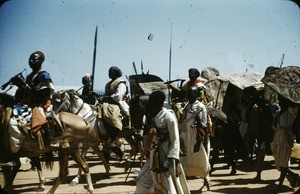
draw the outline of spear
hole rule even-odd
[[[280,68],[282,68],[284,58],[285,54],[283,53],[280,65]]]
[[[94,83],[95,71],[96,59],[96,55],[97,39],[97,34],[98,26],[96,26],[96,28],[94,40],[94,46],[93,61],[92,76],[92,83],[91,88],[93,92],[94,89]]]
[[[169,82],[171,79],[171,62],[172,48],[172,22],[171,25],[171,30],[170,43],[169,58]],[[170,88],[170,85],[168,85],[168,103],[171,104]]]

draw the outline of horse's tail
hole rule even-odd
[[[54,156],[52,150],[51,152],[47,152],[43,154],[42,155],[42,159],[45,163],[46,168],[52,170],[53,168],[54,160]]]
[[[5,161],[9,156],[10,158],[10,151],[8,150],[12,150],[10,148],[9,139],[8,128],[9,120],[11,116],[12,112],[12,108],[8,107],[2,107],[0,119],[0,156],[0,161]]]

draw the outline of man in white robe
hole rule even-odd
[[[151,132],[149,134],[152,138],[152,142],[149,156],[138,177],[137,178],[137,185],[135,193],[151,193],[158,191],[159,193],[186,194],[190,193],[181,164],[179,162],[179,158],[180,146],[178,125],[176,117],[173,111],[162,107],[165,100],[165,94],[161,91],[153,91],[149,97],[149,103],[151,114],[153,120]]]
[[[273,125],[274,133],[273,142],[271,143],[271,147],[273,154],[276,168],[280,171],[279,183],[278,187],[281,187],[285,178],[288,173],[294,179],[292,185],[293,187],[297,183],[298,175],[294,173],[289,169],[291,152],[296,138],[292,130],[293,123],[296,118],[298,111],[299,105],[295,104],[285,99],[282,98],[279,100],[281,109],[275,116]]]
[[[183,118],[189,120],[181,130],[180,128],[180,134],[182,138],[185,145],[186,151],[186,156],[182,157],[182,163],[186,176],[198,176],[204,179],[204,184],[202,188],[206,186],[208,190],[210,189],[209,182],[209,174],[210,168],[209,159],[210,149],[208,132],[207,127],[207,111],[205,105],[196,98],[199,96],[199,91],[197,87],[193,86],[187,90],[187,97],[189,101],[184,110]]]

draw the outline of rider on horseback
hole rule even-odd
[[[44,54],[40,51],[36,51],[30,55],[29,60],[29,65],[32,70],[32,72],[28,75],[26,79],[26,83],[28,84],[31,89],[29,92],[30,101],[33,108],[32,129],[35,134],[40,130],[43,125],[47,123],[46,117],[47,117],[51,109],[51,99],[54,91],[54,87],[50,76],[48,72],[42,69],[42,64],[45,59]],[[46,128],[45,130],[49,139],[54,135],[53,134],[50,129]]]
[[[92,84],[93,76],[89,74],[85,74],[82,78],[82,82],[83,86],[82,94],[81,96],[84,102],[89,104],[94,105],[96,101],[96,97],[94,91],[93,93]]]
[[[190,87],[194,86],[198,87],[200,91],[199,96],[199,100],[203,102],[204,101],[206,101],[205,95],[204,91],[205,92],[206,87],[203,82],[204,81],[203,78],[200,78],[200,72],[195,68],[191,68],[188,70],[189,80],[184,82],[181,88],[177,88],[171,85],[169,86],[174,90],[173,92],[177,93],[179,100],[186,101],[187,99],[187,91]]]
[[[118,156],[122,157],[124,153],[119,147],[121,143],[120,139],[118,136],[120,132],[123,128],[123,124],[124,118],[128,118],[129,107],[125,100],[128,90],[125,81],[119,78],[122,76],[122,72],[117,66],[112,66],[109,70],[108,74],[111,79],[105,86],[105,95],[102,99],[103,104],[103,117],[104,125],[111,140],[111,146]]]
[[[52,81],[50,76],[48,72],[41,69],[43,61],[45,60],[44,54],[40,51],[36,51],[30,55],[29,60],[29,65],[32,71],[26,78],[26,84],[23,80],[17,79],[20,77],[15,77],[10,80],[19,87],[16,93],[15,99],[18,103],[30,105],[28,106],[32,108],[32,118],[30,127],[32,135],[36,135],[40,130],[42,127],[43,129],[41,136],[46,143],[49,143],[49,139],[53,137],[53,131],[47,126],[48,120],[46,119],[50,112],[52,106],[51,104],[51,100],[54,89]],[[43,149],[43,143],[40,137],[40,148]]]

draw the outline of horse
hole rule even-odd
[[[53,147],[49,144],[45,144],[43,148],[38,149],[40,145],[39,146],[38,138],[33,139],[30,135],[26,135],[21,147],[18,153],[13,154],[9,146],[9,141],[8,127],[9,121],[5,121],[1,126],[1,148],[0,152],[2,157],[1,158],[7,161],[13,161],[17,164],[20,157],[34,157],[47,152],[58,151],[59,157],[59,164],[60,168],[59,173],[59,177],[57,178],[55,183],[48,193],[50,194],[55,192],[55,191],[61,183],[66,177],[68,173],[68,166],[69,154],[73,157],[75,161],[85,173],[87,181],[88,186],[87,188],[90,193],[93,193],[93,187],[89,171],[89,167],[87,163],[84,158],[80,155],[78,147],[79,142],[91,142],[97,140],[95,131],[91,129],[84,119],[76,115],[69,113],[65,112],[61,112],[56,115],[53,115],[53,118],[48,119],[49,124],[54,128],[60,128],[63,132],[55,137],[51,142],[59,142],[60,147]],[[14,165],[12,171],[3,171],[3,173],[6,181],[5,188],[10,188],[17,172],[18,172],[20,165]],[[10,118],[7,116],[4,119],[6,120]]]
[[[82,155],[84,158],[86,154],[89,147],[91,147],[101,160],[106,170],[107,176],[110,176],[110,167],[107,159],[99,148],[99,144],[102,143],[105,149],[106,145],[106,142],[108,138],[106,130],[101,117],[101,113],[99,113],[99,107],[90,105],[84,102],[79,96],[75,90],[60,90],[55,93],[54,98],[54,107],[60,106],[63,110],[77,115],[85,119],[90,124],[93,129],[98,131],[97,135],[98,141],[92,144],[88,142],[87,144],[83,144]],[[136,144],[135,143],[131,136],[131,132],[127,129],[124,129],[118,136],[123,136],[132,147]],[[71,181],[70,185],[74,185],[78,184],[79,178],[81,174],[81,170],[79,169],[77,176]]]
[[[47,142],[42,141],[43,138],[39,132],[43,131],[43,126],[35,136],[30,131],[33,129],[28,129],[29,133],[24,132],[23,137],[23,141],[17,153],[13,152],[10,142],[9,128],[11,124],[12,112],[13,111],[12,106],[15,103],[11,99],[3,97],[1,101],[6,102],[6,106],[1,106],[0,123],[0,154],[1,164],[5,182],[4,187],[5,191],[10,191],[12,187],[13,181],[20,167],[20,157],[27,157],[31,158],[40,156],[42,154],[54,151],[58,151],[59,157],[59,167],[60,165],[59,175],[54,184],[48,193],[50,194],[54,193],[63,180],[68,176],[68,165],[69,155],[73,156],[75,161],[85,173],[88,186],[87,188],[88,192],[93,193],[94,188],[93,187],[88,165],[84,158],[80,154],[78,147],[79,142],[89,142],[91,143],[98,140],[97,136],[97,132],[93,130],[85,120],[80,116],[65,112],[55,113],[52,110],[52,115],[47,118],[47,126],[55,130],[56,132],[55,136]],[[8,81],[8,82],[1,86],[1,89],[5,88],[8,84],[15,85],[20,89],[23,89],[27,87],[25,80],[21,73],[19,73]],[[57,147],[51,146],[51,143],[57,143],[61,146]],[[7,167],[6,164],[10,164]]]
[[[39,180],[39,184],[37,188],[34,190],[37,192],[41,192],[45,190],[45,186],[44,185],[46,181],[45,177],[43,173],[42,168],[40,161],[40,157],[38,156],[30,158],[30,159],[32,167],[36,168],[38,173]],[[12,107],[14,104],[15,103],[14,96],[11,95],[6,93],[0,93],[0,118],[4,118],[2,116],[5,112],[5,108],[8,107]],[[8,171],[7,169],[11,168],[9,167],[11,166],[5,166],[5,165],[1,163],[0,166],[2,166],[3,171]],[[48,157],[49,160],[52,156],[52,153],[48,154],[47,152],[43,157]],[[52,168],[52,164],[47,162],[46,162],[46,167]],[[3,157],[0,158],[2,158],[0,161],[1,162],[7,162],[3,160]],[[15,164],[20,165],[21,165],[21,163],[19,161]]]

